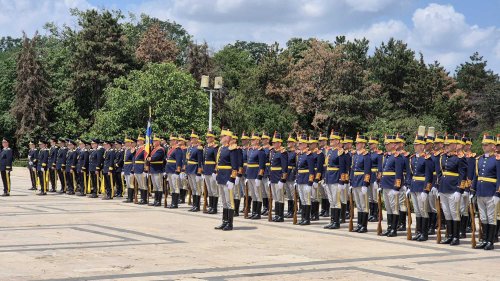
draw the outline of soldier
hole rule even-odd
[[[49,181],[50,179],[51,188],[49,192],[56,192],[57,178],[56,162],[57,162],[58,151],[59,149],[57,145],[57,140],[59,140],[55,137],[50,138],[50,148],[48,157]]]
[[[36,171],[38,154],[38,149],[36,148],[36,144],[30,140],[29,144],[28,161],[28,169],[30,174],[31,184],[31,188],[28,190],[37,190],[37,175]]]
[[[387,230],[381,233],[382,236],[394,237],[397,236],[397,226],[399,219],[399,189],[401,188],[403,179],[403,170],[404,160],[396,150],[396,144],[397,140],[395,135],[390,135],[385,138],[384,144],[385,142],[386,152],[382,164],[382,169],[380,185],[378,192],[383,192],[383,196],[387,213]]]
[[[370,186],[371,168],[371,160],[369,152],[365,149],[368,139],[363,135],[358,134],[356,138],[356,153],[353,154],[352,159],[352,166],[349,178],[350,178],[350,196],[353,196],[358,210],[357,216],[358,220],[356,228],[352,231],[362,233],[367,232],[368,212],[368,187]]]
[[[76,170],[78,181],[78,191],[77,196],[85,196],[86,192],[88,192],[87,187],[88,189],[89,183],[88,171],[89,165],[89,152],[85,145],[91,144],[83,140],[80,140],[79,145],[79,151],[77,157],[77,163]]]
[[[484,135],[482,142],[482,147],[484,154],[478,157],[476,161],[476,167],[471,189],[472,197],[476,196],[479,213],[479,217],[482,225],[482,232],[483,236],[480,244],[476,246],[476,249],[493,250],[495,241],[498,235],[497,232],[499,222],[497,218],[498,206],[500,199],[500,155],[495,153],[495,144],[498,149],[498,142],[496,142],[494,136]]]
[[[471,151],[472,140],[470,138],[463,136],[459,142],[459,147],[460,153],[464,154],[466,161],[467,170],[466,175],[466,181],[465,190],[462,196],[460,204],[461,223],[460,224],[460,238],[466,238],[466,234],[468,229],[470,230],[469,206],[470,200],[470,189],[474,173],[475,167],[475,162],[476,154]]]
[[[67,152],[68,150],[66,146],[66,139],[60,137],[59,142],[59,149],[57,154],[56,163],[56,169],[59,180],[61,184],[61,190],[57,193],[61,194],[66,193],[67,189],[66,173],[65,169]]]
[[[441,242],[442,244],[459,245],[460,243],[459,231],[460,227],[460,211],[459,213],[460,200],[465,189],[466,177],[466,159],[457,153],[456,147],[459,136],[452,136],[448,135],[445,139],[445,153],[440,156],[439,165],[435,166],[438,180],[438,188],[440,201],[446,221],[447,239]]]
[[[286,182],[287,178],[288,166],[288,158],[287,154],[286,149],[282,147],[282,143],[281,134],[275,132],[272,141],[273,147],[270,151],[270,180],[272,192],[273,197],[275,201],[275,215],[271,221],[278,222],[284,222],[284,186]]]
[[[432,187],[432,181],[433,177],[432,173],[434,170],[434,164],[430,154],[427,153],[423,150],[426,144],[425,137],[425,126],[419,126],[418,133],[414,141],[414,154],[410,156],[409,163],[409,176],[406,184],[409,189],[416,216],[416,233],[411,239],[415,241],[427,241],[428,239],[429,218],[428,207],[428,194]]]
[[[11,181],[10,174],[12,170],[13,156],[13,154],[11,148],[9,147],[9,143],[8,139],[4,137],[2,140],[2,148],[3,148],[0,152],[0,172],[4,189],[4,194],[3,192],[2,196],[8,196],[10,195],[11,187]]]
[[[190,136],[190,146],[187,148],[186,157],[187,162],[185,171],[187,175],[189,184],[192,194],[193,199],[192,202],[192,208],[188,210],[191,212],[196,212],[200,211],[200,205],[202,193],[202,180],[203,180],[201,176],[203,171],[203,148],[199,142],[199,136],[193,131]]]
[[[98,198],[97,193],[100,186],[101,176],[101,172],[103,160],[104,149],[100,145],[100,139],[93,139],[91,142],[91,146],[92,148],[89,155],[89,174],[90,178],[91,192],[88,196],[91,198]]]
[[[350,175],[350,172],[352,164],[352,156],[353,152],[352,149],[353,141],[352,137],[348,136],[344,136],[344,140],[342,141],[344,152],[345,150],[346,155],[347,171],[348,175]],[[350,196],[347,191],[347,189],[343,189],[341,195],[341,201],[345,203],[341,203],[341,223],[345,223],[347,218],[348,220],[350,215],[349,196]],[[342,196],[343,198],[345,200],[342,200]],[[346,181],[347,185],[348,181]]]
[[[134,139],[125,137],[125,144],[124,159],[123,166],[122,175],[125,179],[125,183],[127,188],[127,197],[124,203],[132,203],[134,200],[135,185],[134,182],[134,170],[133,172],[134,166],[135,144],[136,140]]]
[[[347,170],[346,155],[342,147],[341,141],[342,139],[338,132],[332,131],[330,134],[330,148],[327,152],[325,162],[326,166],[325,177],[325,185],[326,191],[330,205],[330,218],[331,216],[330,224],[323,227],[326,229],[336,229],[340,228],[341,198],[341,194],[345,188],[345,184],[348,178]]]
[[[326,187],[324,183],[324,170],[326,166],[325,162],[323,168],[323,173],[321,177],[323,179],[319,182],[319,186],[318,189],[321,199],[321,211],[319,214],[320,217],[329,217],[330,212],[329,211],[330,207],[328,197],[326,191]],[[328,145],[327,147],[328,138],[325,134],[320,132],[319,136],[318,137],[318,143],[319,149],[322,153],[324,158],[326,158],[326,155],[329,149]]]
[[[170,145],[169,150],[167,154],[167,159],[165,168],[165,172],[171,189],[172,202],[169,208],[173,209],[174,208],[178,208],[179,199],[180,183],[179,176],[181,172],[182,167],[183,155],[182,150],[178,147],[177,142],[177,138],[173,136],[170,136]]]
[[[39,143],[39,150],[36,171],[37,169],[37,174],[40,186],[40,193],[36,194],[38,195],[46,195],[47,193],[48,185],[48,181],[49,173],[48,175],[49,166],[48,162],[49,156],[49,150],[47,147],[48,142],[44,140],[40,140]]]
[[[406,137],[401,134],[397,134],[396,141],[396,148],[399,154],[403,159],[403,175],[402,186],[400,190],[399,199],[399,207],[400,213],[397,231],[406,231],[407,212],[412,210],[407,210],[405,196],[408,196],[408,190],[406,184],[409,172],[410,172],[409,165],[409,160],[410,152],[405,151],[405,147]]]
[[[294,203],[296,204],[299,202],[295,202],[295,194],[296,190],[295,183],[297,171],[296,169],[297,157],[297,153],[295,147],[298,141],[290,134],[287,140],[287,149],[288,147],[287,155],[288,159],[287,160],[288,167],[286,183],[286,193],[288,201],[288,211],[284,218],[293,218],[294,212]]]
[[[251,219],[260,219],[263,202],[262,193],[262,181],[265,171],[265,164],[266,162],[265,157],[265,153],[262,147],[259,146],[260,137],[257,133],[253,133],[251,137],[251,147],[247,151],[247,168],[246,173],[247,181],[249,189],[249,193],[252,198],[252,215],[248,217]]]
[[[153,190],[155,195],[154,202],[151,206],[157,207],[161,206],[163,191],[163,176],[165,164],[165,157],[166,153],[164,148],[162,147],[160,142],[160,138],[153,136],[153,149],[150,155],[147,159],[148,163],[149,161],[151,177],[153,185]]]
[[[233,194],[234,198],[233,199],[234,203],[233,207],[234,211],[234,217],[239,216],[239,210],[242,194],[242,187],[244,183],[242,180],[243,172],[243,160],[242,149],[237,144],[238,138],[239,137],[234,134],[232,134],[230,142],[230,146],[236,146],[236,147],[233,152],[234,153],[237,160],[238,170],[237,177],[235,181],[235,185]]]
[[[215,171],[216,160],[218,148],[217,144],[215,144],[215,136],[213,132],[209,130],[206,134],[206,140],[207,144],[204,149],[203,153],[204,159],[203,166],[203,170],[204,180],[207,187],[208,195],[209,200],[207,214],[217,214],[218,196],[218,189],[217,184],[215,180],[212,175]]]
[[[188,187],[187,176],[185,172],[187,161],[187,150],[186,141],[183,137],[182,135],[178,135],[177,140],[177,144],[180,149],[182,152],[182,167],[181,172],[179,175],[179,203],[185,203],[185,199],[188,192]]]
[[[114,166],[113,173],[114,185],[116,190],[115,195],[115,197],[119,197],[117,198],[123,197],[124,189],[124,180],[122,176],[122,174],[124,163],[124,156],[123,141],[119,140],[115,140],[115,149]]]
[[[102,200],[109,200],[113,199],[113,192],[114,188],[113,184],[114,182],[113,177],[114,163],[115,153],[111,146],[113,142],[108,140],[103,142],[105,151],[103,157],[104,158],[103,165],[102,174],[104,181],[105,194],[103,194]]]
[[[70,195],[74,195],[75,193],[75,188],[77,185],[76,176],[77,154],[75,147],[76,147],[76,142],[72,140],[68,140],[68,146],[65,165],[65,177],[67,180],[67,194]]]
[[[265,154],[265,169],[260,188],[261,188],[262,200],[263,207],[262,214],[263,216],[268,215],[269,207],[269,197],[268,199],[269,193],[268,195],[269,189],[269,171],[270,173],[269,167],[270,169],[269,155],[271,147],[269,143],[270,143],[270,136],[264,131],[262,134],[261,138],[262,148]]]
[[[224,231],[229,231],[233,229],[234,202],[233,201],[233,190],[237,179],[238,169],[237,156],[235,153],[237,147],[235,144],[229,145],[232,134],[230,130],[223,129],[221,132],[221,146],[218,152],[216,171],[216,180],[219,187],[219,193],[221,197],[223,208],[222,224],[214,229],[221,229]]]
[[[310,136],[309,141],[309,150],[311,153],[314,162],[315,172],[315,177],[312,190],[311,191],[311,221],[319,221],[319,207],[321,195],[319,190],[321,185],[319,183],[322,179],[324,166],[323,168],[325,158],[323,153],[318,147],[318,140],[312,136]]]
[[[247,159],[249,144],[250,137],[243,131],[241,137],[241,144],[242,144],[240,148],[241,152],[240,157],[241,155],[241,162],[242,166],[241,175],[241,179],[239,183],[241,191],[241,194],[243,194],[244,200],[244,206],[243,211],[247,208],[245,204],[246,200],[247,201],[246,197],[246,193],[248,193],[248,203],[250,207],[251,199],[252,201],[249,190],[248,192],[246,176],[247,163]],[[235,210],[235,217],[239,212],[239,210]]]
[[[429,216],[430,220],[429,235],[433,235],[436,234],[435,230],[437,226],[437,213],[436,204],[438,192],[438,188],[437,175],[435,171],[433,173],[433,186],[428,196],[430,213]],[[431,159],[432,159],[434,163],[434,167],[438,166],[440,157],[443,152],[444,136],[440,135],[434,135],[434,128],[430,127],[428,131],[428,140],[433,139],[433,150],[431,155]],[[443,229],[445,224],[443,222],[442,224]],[[441,214],[444,221],[444,215]]]
[[[148,197],[147,180],[148,178],[147,171],[145,171],[145,161],[146,153],[144,144],[145,140],[144,136],[140,133],[136,141],[138,146],[133,158],[134,166],[133,164],[134,177],[138,186],[138,190],[140,194],[140,199],[138,203],[139,205],[147,204]]]
[[[378,149],[379,142],[377,138],[370,136],[368,142],[370,152],[371,166],[370,187],[368,192],[369,202],[369,213],[368,222],[378,222],[378,198],[377,193],[379,185],[380,176],[380,172],[382,167],[383,152]]]
[[[315,168],[314,161],[312,153],[308,150],[308,140],[307,135],[304,134],[299,137],[298,141],[299,145],[299,151],[297,154],[297,181],[299,196],[303,206],[301,214],[301,220],[298,225],[310,225],[311,215],[311,190],[312,190],[315,177]]]

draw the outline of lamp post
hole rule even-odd
[[[201,88],[204,90],[209,92],[209,130],[212,130],[212,96],[214,91],[219,91],[222,87],[223,82],[222,77],[215,77],[214,82],[214,88],[210,90],[209,81],[210,77],[207,75],[203,75],[201,78]]]

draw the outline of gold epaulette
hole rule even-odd
[[[436,151],[435,153],[434,151],[434,156],[438,156],[442,153],[440,151]]]
[[[344,152],[343,148],[339,148],[338,151],[338,156],[342,155],[345,151]]]
[[[401,154],[400,153],[396,151],[396,153],[395,151],[393,155],[396,157],[397,157]]]
[[[363,150],[362,155],[367,155],[369,152],[367,150]]]
[[[203,150],[203,146],[199,145],[197,148],[197,149],[202,150]]]
[[[462,158],[466,155],[462,152],[464,151],[459,151],[457,154],[457,156],[460,158]]]
[[[496,154],[496,160],[500,160],[500,154]]]
[[[237,145],[236,144],[232,144],[229,146],[229,150],[232,150],[237,149]]]
[[[431,158],[431,154],[427,153],[425,155],[425,159],[427,159]]]

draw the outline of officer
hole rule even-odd
[[[248,217],[251,219],[260,219],[263,202],[262,193],[262,182],[265,171],[266,158],[264,150],[261,146],[259,146],[260,137],[258,133],[252,133],[251,140],[251,145],[247,152],[247,167],[246,174],[247,182],[249,189],[249,193],[252,198],[252,215]]]
[[[430,154],[428,154],[423,150],[426,144],[425,137],[425,126],[419,126],[418,132],[414,142],[414,154],[410,156],[409,163],[409,176],[406,184],[409,189],[416,216],[416,233],[411,239],[415,241],[427,241],[428,239],[429,218],[428,214],[428,194],[432,187],[434,164]]]
[[[170,141],[169,150],[167,154],[167,159],[165,168],[165,172],[170,186],[171,192],[172,200],[171,204],[169,208],[178,208],[180,187],[180,181],[179,179],[182,167],[183,153],[181,149],[177,144],[177,138],[173,136],[170,136],[169,141]]]
[[[483,235],[481,243],[476,246],[477,249],[481,249],[490,250],[494,249],[494,245],[497,235],[498,222],[497,218],[498,206],[500,199],[500,155],[495,153],[495,148],[496,142],[494,136],[484,135],[482,142],[482,147],[484,154],[478,157],[476,161],[476,167],[472,184],[471,191],[473,197],[476,196],[480,220],[481,220]]]
[[[182,135],[178,135],[177,140],[177,144],[180,149],[182,152],[182,167],[181,172],[179,175],[179,183],[178,185],[180,189],[179,192],[179,203],[185,203],[186,196],[188,192],[188,187],[187,176],[185,172],[187,161],[187,152],[186,139],[184,139]]]
[[[395,135],[388,135],[384,140],[386,151],[382,164],[382,170],[380,184],[378,192],[382,192],[387,213],[387,230],[381,233],[382,236],[394,237],[397,236],[397,226],[399,219],[399,189],[401,188],[403,179],[403,172],[404,160],[396,149],[396,144],[397,140]]]
[[[38,149],[36,148],[36,144],[30,140],[29,144],[28,161],[28,169],[30,174],[31,184],[31,188],[28,190],[37,190],[37,175],[36,171],[38,154]]]
[[[377,191],[379,186],[380,174],[381,169],[382,165],[383,152],[378,149],[379,143],[378,139],[376,137],[370,136],[368,140],[368,143],[370,151],[371,167],[370,186],[368,191],[369,205],[369,213],[368,222],[378,222],[378,200]]]
[[[115,150],[114,165],[113,173],[114,185],[116,190],[115,195],[115,197],[119,197],[117,198],[123,197],[124,189],[124,180],[122,176],[123,167],[124,163],[124,156],[123,141],[121,140],[115,140],[115,147],[114,152]]]
[[[472,180],[474,176],[475,168],[476,154],[471,151],[472,142],[472,138],[466,137],[462,139],[465,143],[463,149],[467,162],[467,176],[466,189],[462,198],[461,209],[461,213],[465,222],[465,226],[461,225],[461,229],[460,234],[461,238],[465,238],[466,234],[472,232],[471,225],[471,219],[469,214],[470,192],[470,188],[472,184]],[[467,198],[466,202],[463,201]]]
[[[270,166],[269,155],[271,147],[270,142],[270,138],[269,134],[264,131],[262,134],[261,139],[262,148],[265,154],[265,168],[264,175],[263,175],[260,187],[262,196],[262,204],[263,206],[262,215],[268,215],[269,207],[269,197],[268,199],[269,193],[269,178]]]
[[[13,154],[11,148],[9,147],[9,143],[8,139],[4,137],[2,140],[2,148],[3,148],[0,152],[0,172],[4,189],[4,194],[3,192],[2,196],[8,196],[10,195],[11,187],[11,181],[10,174],[12,170]]]
[[[344,135],[343,146],[343,148],[346,153],[346,160],[348,172],[349,176],[352,164],[352,155],[356,152],[352,150],[353,141],[352,137]],[[347,218],[348,219],[349,219],[350,213],[349,198],[350,194],[348,194],[347,189],[344,189],[342,193],[341,198],[344,197],[345,201],[341,199],[343,203],[341,205],[341,223],[345,223]]]
[[[430,192],[428,197],[429,201],[429,206],[430,212],[429,216],[430,220],[429,235],[433,235],[436,234],[435,230],[437,226],[437,211],[436,206],[438,191],[438,184],[437,175],[435,171],[433,173],[433,186]],[[429,140],[432,131],[432,136],[434,137],[433,144],[433,150],[431,156],[434,163],[435,169],[439,162],[440,157],[444,152],[443,148],[444,142],[444,135],[434,135],[434,128],[430,127],[428,131],[428,138]],[[441,216],[442,220],[441,224],[442,228],[445,228],[444,217],[441,210]]]
[[[288,209],[285,218],[293,218],[294,212],[294,204],[298,204],[298,202],[294,202],[295,200],[295,194],[296,190],[295,183],[297,171],[296,169],[297,157],[296,147],[297,141],[290,133],[287,140],[287,157],[288,157],[287,161],[288,167],[286,183],[286,189],[285,191],[287,196],[288,202]]]
[[[77,157],[77,163],[76,170],[78,182],[78,191],[77,196],[85,196],[86,192],[88,192],[89,182],[88,172],[89,164],[89,152],[85,145],[91,144],[88,142],[80,139],[79,145],[79,149]]]
[[[57,153],[56,164],[56,169],[59,180],[61,184],[61,190],[57,193],[61,194],[66,193],[67,190],[66,171],[65,167],[66,163],[66,157],[68,149],[67,150],[66,143],[66,139],[60,137],[59,142],[59,149]]]
[[[310,225],[311,217],[311,190],[312,190],[315,178],[315,165],[312,152],[309,151],[308,146],[308,140],[307,135],[303,134],[298,138],[298,145],[299,151],[297,154],[297,178],[296,180],[298,188],[299,196],[302,203],[301,222],[300,220],[299,225]]]
[[[239,209],[242,196],[242,190],[243,192],[242,185],[243,187],[244,183],[242,180],[243,176],[243,158],[241,146],[240,148],[237,143],[238,139],[238,135],[232,134],[230,142],[230,146],[236,147],[233,152],[233,155],[234,153],[236,158],[238,169],[237,178],[235,181],[235,185],[233,193],[234,198],[233,199],[234,203],[233,207],[234,211],[234,217],[239,216]]]
[[[366,136],[358,134],[356,138],[356,151],[352,156],[352,166],[350,174],[350,196],[352,196],[356,204],[358,212],[357,215],[358,220],[356,228],[352,231],[362,233],[367,232],[368,214],[368,187],[370,186],[371,168],[372,168],[370,154],[365,148],[368,141]]]
[[[154,200],[153,206],[157,207],[161,206],[163,191],[163,176],[165,164],[165,157],[166,153],[164,147],[162,147],[160,142],[160,138],[153,136],[153,149],[149,156],[147,159],[148,163],[149,161],[151,177],[153,185],[153,190],[155,195]]]
[[[319,214],[320,217],[329,217],[330,212],[329,211],[330,208],[329,203],[328,197],[326,192],[326,188],[324,182],[324,168],[326,164],[324,162],[323,173],[321,177],[322,179],[319,183],[318,191],[319,191],[321,199],[321,210]],[[318,143],[319,149],[322,153],[324,158],[326,158],[326,155],[329,149],[327,145],[328,140],[328,136],[320,131],[320,133],[318,137]]]
[[[199,137],[193,130],[190,136],[190,145],[187,149],[186,155],[187,161],[185,172],[186,172],[188,179],[187,177],[192,194],[192,208],[188,210],[191,212],[196,212],[200,211],[200,205],[202,194],[202,182],[203,180],[201,176],[203,171],[203,148],[199,142]]]
[[[245,204],[250,204],[248,205],[250,208],[251,201],[252,199],[248,190],[246,177],[247,161],[248,163],[247,158],[250,140],[250,137],[243,131],[240,140],[241,138],[241,148],[240,146],[241,152],[243,168],[240,183],[240,188],[242,189],[242,193],[244,196],[244,202],[243,211],[247,208]],[[246,194],[248,191],[248,199],[247,201]]]
[[[90,180],[89,180],[91,187],[91,192],[88,196],[91,198],[98,198],[97,193],[100,186],[101,176],[101,172],[103,161],[104,150],[100,144],[100,139],[93,139],[91,142],[91,146],[92,148],[89,154],[89,172]]]
[[[311,221],[319,221],[319,206],[321,197],[320,186],[320,182],[323,178],[323,174],[325,158],[323,152],[319,149],[318,145],[318,141],[319,140],[310,135],[309,142],[309,150],[313,158],[315,170],[315,177],[312,190],[311,191]]]
[[[403,159],[404,166],[403,167],[403,179],[402,183],[403,185],[400,190],[399,199],[399,207],[400,213],[397,231],[406,231],[407,209],[405,197],[409,194],[407,188],[406,184],[409,172],[410,172],[409,165],[409,159],[410,153],[405,150],[406,137],[401,134],[397,134],[396,141],[397,150],[399,154]]]
[[[39,143],[39,150],[37,162],[37,167],[36,167],[38,179],[40,186],[40,193],[36,194],[38,195],[47,195],[49,173],[48,175],[49,166],[48,162],[49,156],[49,149],[47,148],[48,142],[45,140],[40,140]]]
[[[238,175],[238,168],[237,155],[235,154],[237,146],[234,144],[229,146],[230,139],[233,134],[230,130],[222,129],[221,134],[221,146],[218,152],[216,171],[216,180],[219,187],[219,194],[220,194],[223,207],[222,225],[215,227],[215,229],[221,229],[225,231],[229,231],[233,229],[234,202],[233,201],[233,189],[238,180],[237,173]]]
[[[203,170],[204,180],[207,187],[208,195],[209,200],[207,214],[217,214],[218,196],[218,189],[217,184],[215,180],[212,175],[215,171],[216,160],[218,148],[217,144],[215,142],[215,136],[213,132],[209,130],[206,134],[206,140],[207,144],[204,149],[203,153],[204,159],[203,166]]]
[[[288,166],[288,158],[286,149],[282,145],[283,140],[280,133],[275,132],[272,141],[273,147],[270,151],[270,180],[273,198],[275,202],[275,215],[271,221],[278,222],[284,222],[284,198],[285,186],[287,178]]]
[[[459,245],[460,214],[459,210],[460,200],[465,189],[467,167],[466,166],[466,158],[457,153],[456,147],[459,137],[457,136],[448,135],[445,139],[445,152],[440,156],[439,165],[435,166],[438,179],[438,188],[440,201],[446,221],[447,232],[448,234],[447,239],[441,242],[442,244]]]
[[[325,187],[330,205],[330,224],[323,227],[326,229],[336,229],[340,228],[341,199],[340,195],[345,188],[345,183],[348,176],[347,171],[346,154],[342,147],[341,141],[342,139],[339,133],[332,130],[330,134],[330,148],[327,152],[325,162],[326,166],[325,177]]]
[[[131,138],[125,137],[125,147],[124,156],[123,169],[122,174],[125,180],[125,184],[127,188],[127,197],[124,203],[132,203],[134,200],[135,187],[134,180],[134,174],[133,170],[134,168],[134,164],[135,146],[136,140]]]
[[[56,164],[57,160],[58,152],[59,149],[57,145],[57,140],[59,140],[55,137],[50,138],[50,148],[48,157],[49,177],[51,188],[49,192],[56,192],[57,180],[57,175]]]
[[[68,145],[66,157],[65,168],[65,177],[67,181],[67,194],[70,195],[74,195],[75,193],[75,189],[77,185],[76,174],[77,157],[76,146],[76,142],[70,139],[69,141],[68,139]]]
[[[104,142],[104,147],[105,151],[103,157],[104,158],[103,165],[102,174],[104,181],[105,194],[103,194],[102,200],[109,200],[113,199],[114,193],[114,184],[113,174],[115,158],[115,153],[111,146],[113,142],[108,140]]]
[[[147,182],[148,177],[146,172],[145,174],[145,161],[146,153],[144,144],[145,140],[144,136],[140,133],[136,141],[138,146],[135,152],[133,160],[134,164],[133,169],[135,181],[138,187],[138,191],[140,192],[140,199],[138,203],[139,205],[147,204],[148,195]]]

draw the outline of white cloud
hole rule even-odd
[[[392,37],[396,39],[404,40],[408,38],[410,32],[406,25],[402,21],[392,20],[388,20],[390,21],[376,23],[372,25],[366,29],[361,29],[347,34],[346,37],[351,40],[357,38],[361,38],[365,37],[374,45],[378,45],[382,42]]]

